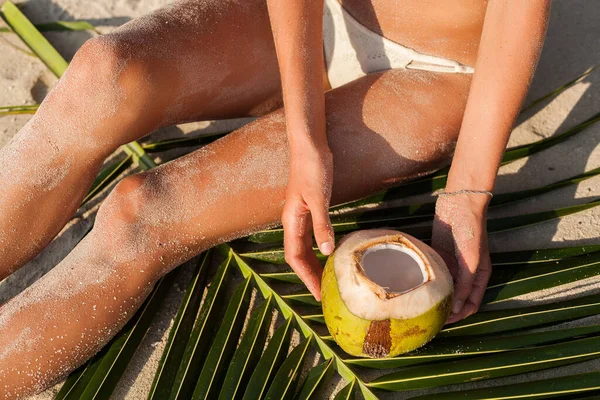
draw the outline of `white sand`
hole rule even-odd
[[[554,1],[548,38],[529,99],[537,98],[579,74],[587,68],[600,62],[597,22],[600,18],[600,7],[597,2],[582,0]],[[600,166],[600,123],[560,146],[502,168],[497,191],[502,192],[534,187],[569,177]],[[600,70],[547,104],[525,115],[520,121],[511,139],[511,145],[528,143],[564,130],[600,111]],[[103,0],[93,1],[63,0],[31,0],[23,10],[35,22],[45,22],[60,19],[88,19],[105,33],[133,17],[142,15],[168,2],[164,0]],[[0,106],[38,103],[57,80],[40,61],[15,49],[14,45],[23,48],[12,35],[2,34],[0,44]],[[600,208],[564,218],[559,222],[550,222],[517,231],[493,235],[490,239],[492,251],[501,251],[594,243],[599,243]],[[181,291],[174,289],[113,396],[117,399],[141,399],[146,397]],[[51,268],[66,255],[90,224],[85,218],[94,209],[95,203],[84,212],[80,212],[47,249],[20,271],[0,284],[0,304],[20,292]],[[600,193],[600,178],[594,178],[577,185],[493,212],[490,216],[511,215],[548,209],[587,201]],[[516,305],[596,292],[600,287],[600,277],[591,279],[512,301]],[[70,59],[76,50],[92,34],[85,32],[47,34],[50,40],[66,58]],[[493,383],[519,381],[600,369],[600,360],[501,380]],[[166,129],[153,135],[155,138],[179,135],[207,127],[207,132],[237,125],[226,122],[218,124],[199,123]],[[28,116],[0,117],[0,148],[29,120]],[[57,387],[34,397],[38,399],[51,398]],[[487,386],[488,381],[463,387]],[[186,287],[183,279],[175,285],[179,289]],[[382,397],[405,398],[405,395],[393,394]]]

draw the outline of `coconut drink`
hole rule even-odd
[[[450,314],[453,294],[453,280],[442,258],[430,247],[412,236],[393,230],[374,229],[354,232],[343,238],[335,251],[328,259],[323,273],[321,290],[324,318],[329,331],[339,346],[347,353],[356,356],[375,358],[392,357],[418,348],[431,340],[441,329]]]

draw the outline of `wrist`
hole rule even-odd
[[[286,117],[286,127],[289,144],[292,149],[298,148],[299,149],[307,148],[314,149],[328,149],[326,133],[326,119],[323,101],[325,97],[321,96],[316,96],[306,97],[301,101],[297,98],[293,98],[297,101],[287,101],[284,106]]]
[[[474,211],[482,216],[486,214],[491,197],[483,192],[479,193],[456,191],[455,192],[445,191],[446,195],[438,195],[438,203],[449,203]]]
[[[289,143],[291,155],[292,158],[299,156],[303,157],[318,156],[331,153],[330,151],[325,133],[320,134],[314,131],[310,132],[302,132],[296,131],[294,132],[289,132]]]

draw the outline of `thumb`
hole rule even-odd
[[[313,228],[315,239],[322,254],[328,256],[333,252],[335,245],[335,239],[332,226],[330,221],[327,204],[317,201],[310,205],[311,215],[312,216]]]

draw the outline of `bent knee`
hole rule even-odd
[[[130,224],[135,222],[142,204],[142,200],[137,193],[139,188],[143,183],[143,178],[138,174],[134,174],[126,177],[117,183],[117,184],[100,207],[96,219],[96,224],[107,225],[115,221],[119,221]]]
[[[164,173],[154,170],[143,173],[132,175],[125,178],[118,183],[99,209],[96,219],[96,225],[113,245],[117,247],[122,247],[126,245],[131,252],[150,261],[156,261],[158,265],[168,269],[194,256],[200,245],[192,238],[187,235],[185,218],[179,218],[183,209],[181,192],[162,180]]]
[[[159,240],[159,236],[154,231],[143,226],[141,222],[141,216],[144,211],[144,200],[140,193],[140,188],[143,184],[144,178],[136,174],[122,179],[115,187],[102,204],[99,209],[96,217],[95,228],[103,232],[106,242],[115,248],[124,247],[137,254],[144,254]]]
[[[77,52],[66,74],[73,83],[83,93],[89,92],[94,98],[98,109],[112,110],[119,113],[119,120],[125,125],[139,122],[139,118],[153,96],[151,80],[148,76],[151,67],[149,62],[119,37],[110,34],[89,39]]]

